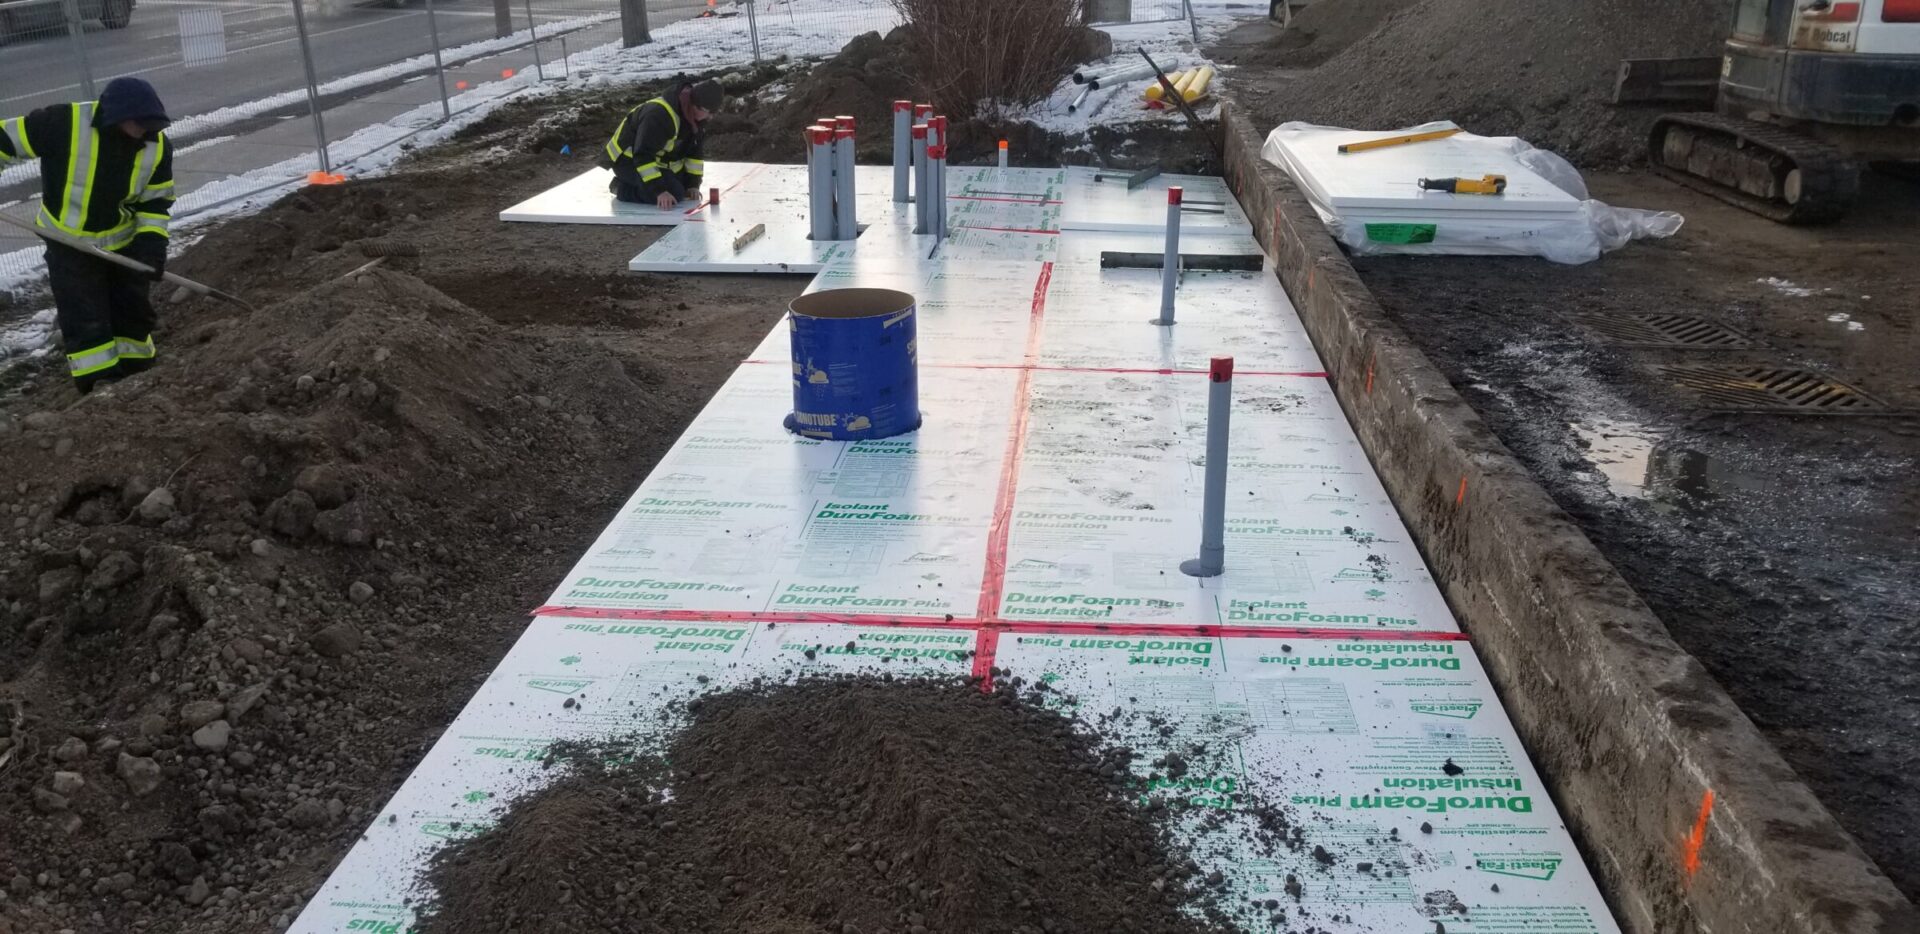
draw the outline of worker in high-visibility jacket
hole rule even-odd
[[[687,200],[697,201],[704,174],[702,157],[702,125],[724,102],[723,90],[717,82],[708,80],[694,84],[682,83],[666,96],[650,99],[626,114],[607,143],[602,164],[613,169],[615,176],[608,189],[619,201],[654,204],[666,211]]]
[[[145,264],[152,272],[145,275],[66,246],[49,242],[45,258],[70,375],[83,394],[98,384],[150,368],[157,357],[152,332],[157,319],[149,296],[150,281],[160,279],[165,266],[174,193],[172,148],[164,130],[171,122],[155,89],[143,79],[123,77],[110,81],[97,100],[40,108],[22,117],[0,120],[0,164],[38,159],[43,193],[35,225]]]

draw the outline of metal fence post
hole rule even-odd
[[[451,113],[442,57],[441,45],[437,28],[437,19],[433,0],[425,0],[425,6],[428,19],[440,97],[443,108],[443,120],[450,119]]]
[[[545,82],[544,68],[539,48],[537,30],[531,4],[532,0],[526,0],[525,6],[529,20],[529,30],[531,41],[531,45],[536,61],[536,72],[539,82]]]
[[[1191,0],[1182,0],[1182,4],[1185,17],[1189,25],[1193,41],[1197,44],[1200,40],[1197,28],[1197,24],[1192,7]]]
[[[746,5],[753,59],[757,63],[761,61],[761,53],[757,30],[756,0],[747,0]]]
[[[80,72],[83,89],[88,98],[97,97],[94,79],[87,53],[86,43],[82,37],[82,29],[77,0],[64,0],[63,12],[70,38],[74,47],[75,60]]]
[[[331,173],[328,145],[317,88],[317,79],[304,14],[302,0],[293,0],[293,7],[307,86],[310,108],[316,134],[317,154],[321,173]]]

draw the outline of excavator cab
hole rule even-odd
[[[1858,191],[1859,163],[1920,161],[1920,0],[1737,0],[1732,31],[1720,63],[1714,114],[1670,114],[1657,120],[1650,137],[1650,158],[1655,171],[1774,220],[1789,223],[1828,223],[1844,215]]]

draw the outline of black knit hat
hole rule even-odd
[[[720,84],[713,80],[705,80],[690,86],[690,101],[696,106],[709,111],[716,111],[720,109],[724,101],[724,92]]]

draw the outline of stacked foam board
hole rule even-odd
[[[1339,240],[1359,252],[1383,252],[1535,255],[1540,238],[1593,238],[1580,201],[1523,164],[1511,143],[1462,133],[1453,137],[1343,154],[1340,145],[1458,127],[1448,121],[1401,129],[1365,132],[1289,122],[1270,133],[1262,155],[1289,173]],[[1504,175],[1508,186],[1500,195],[1455,194],[1421,189],[1421,178],[1480,178],[1487,175]]]

